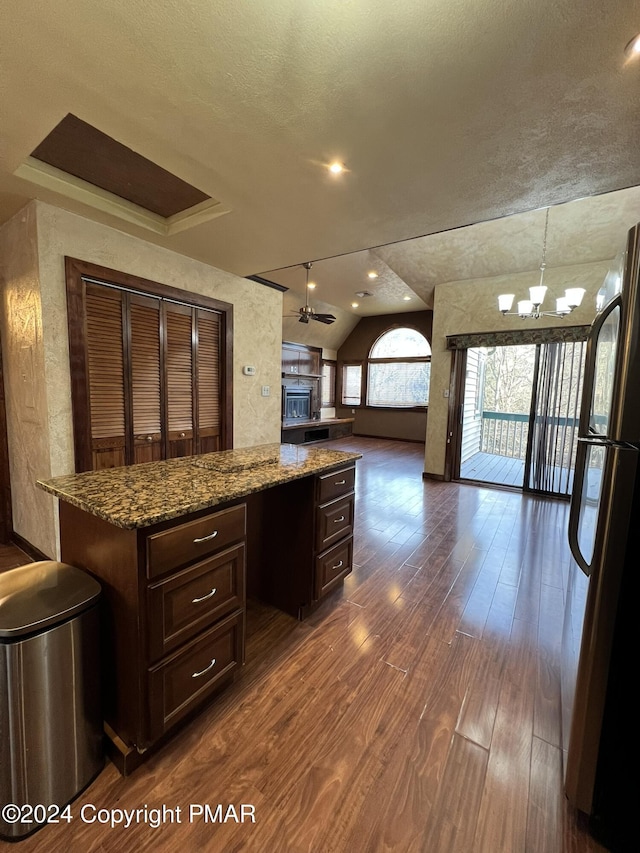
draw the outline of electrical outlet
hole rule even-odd
[[[261,391],[263,397],[267,397],[270,396],[270,386],[266,385],[263,385]]]
[[[244,365],[242,369],[243,374],[249,376],[254,376],[256,372],[256,370],[255,366],[248,365]]]

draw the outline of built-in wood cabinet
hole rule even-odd
[[[105,613],[103,624],[103,662],[105,719],[114,761],[124,774],[138,766],[142,756],[177,724],[228,683],[244,660],[247,510],[244,502],[220,510],[199,512],[190,517],[130,531],[112,525],[63,501],[60,505],[62,560],[91,572],[102,584]]]
[[[260,495],[248,497],[259,504],[248,503],[255,523],[251,525],[250,540],[253,556],[249,561],[248,593],[298,618],[305,618],[329,592],[336,588],[352,570],[352,547],[355,505],[355,463],[350,463],[325,473],[305,478],[270,489],[266,500]]]
[[[195,709],[216,690],[226,683],[241,663],[241,651],[244,633],[244,616],[240,613],[233,613],[227,618],[216,624],[178,652],[151,668],[148,673],[149,719],[149,737],[155,741],[161,738],[179,721]]]
[[[61,559],[96,576],[103,589],[103,686],[105,725],[112,758],[123,774],[132,771],[177,725],[230,682],[244,661],[246,596],[257,598],[302,620],[352,571],[356,461],[352,455],[314,468],[314,458],[300,460],[312,469],[301,477],[283,462],[274,483],[255,490],[256,480],[245,480],[231,501],[156,522],[158,516],[135,512],[137,527],[121,527],[66,501],[66,490],[59,495]],[[159,488],[164,499],[174,475],[177,499],[185,500],[181,485],[192,482],[203,469],[186,461],[161,467],[163,476],[156,477],[158,466],[138,468],[131,478],[139,481],[128,497],[133,506],[144,498],[143,484],[157,501]],[[214,490],[226,481],[222,472],[206,484]],[[95,484],[104,489],[103,476]]]
[[[212,300],[67,258],[67,285],[76,471],[113,467],[220,450],[231,446],[231,305]]]
[[[350,465],[316,477],[315,547],[314,597],[317,601],[327,594],[343,580],[352,570],[354,516],[355,510],[355,465]]]
[[[282,347],[282,371],[284,375],[293,376],[305,376],[309,377],[320,378],[321,374],[321,363],[322,349],[295,343],[283,342]]]
[[[310,418],[319,416],[321,405],[320,383],[321,379],[321,363],[322,349],[294,343],[282,342],[282,387],[299,387],[311,389],[311,405]],[[283,407],[282,418],[283,424],[287,423]]]

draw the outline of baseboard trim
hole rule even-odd
[[[356,437],[361,437],[384,440],[397,441],[420,444],[425,444],[424,440],[405,438],[394,436],[377,435],[362,433],[355,433],[354,431],[353,436]]]
[[[11,535],[11,541],[35,561],[45,561],[53,559],[42,552],[21,536],[14,531]]]
[[[429,472],[423,472],[422,478],[426,480],[432,480],[440,482],[445,482],[445,477],[441,474],[437,474]]]

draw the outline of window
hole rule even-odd
[[[348,406],[356,406],[361,404],[361,390],[362,364],[344,364],[342,374],[342,395],[341,400],[343,405]]]
[[[321,397],[322,403],[322,407],[331,407],[335,406],[335,391],[336,369],[336,365],[335,361],[322,360],[322,393]]]
[[[424,406],[428,405],[429,389],[431,348],[425,337],[415,329],[404,327],[389,330],[379,337],[372,347],[368,358],[367,393],[367,405],[371,406],[404,408]]]

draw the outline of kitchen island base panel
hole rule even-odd
[[[350,458],[328,470],[300,477],[224,503],[152,524],[130,529],[120,527],[61,499],[60,504],[61,559],[94,575],[103,586],[103,634],[104,712],[107,753],[121,774],[128,775],[232,682],[237,669],[244,663],[246,595],[252,596],[301,620],[311,613],[336,589],[351,570],[355,460]],[[193,619],[187,615],[192,602]]]
[[[243,541],[233,550],[235,570],[238,577],[236,600],[239,605],[230,612],[223,607],[221,617],[212,595],[209,621],[204,617],[200,606],[193,605],[198,634],[185,630],[186,641],[179,646],[169,645],[169,652],[158,660],[158,637],[162,635],[163,625],[157,623],[166,616],[158,606],[157,585],[162,576],[149,581],[146,570],[149,536],[160,533],[170,522],[133,531],[119,528],[70,504],[60,502],[61,551],[70,564],[83,568],[100,580],[103,589],[102,634],[103,710],[108,743],[107,752],[122,774],[131,772],[144,758],[145,753],[194,708],[200,708],[220,687],[227,686],[244,657],[245,553]],[[202,679],[208,684],[205,690],[199,690],[201,679],[195,679],[193,697],[183,695],[179,712],[177,707],[167,714],[167,692],[176,688],[174,672],[182,672],[180,664],[189,665],[193,647],[201,640],[206,647],[207,637],[215,635],[217,625],[223,626],[232,621],[233,662],[226,646],[220,650],[225,659],[223,672],[212,665],[213,680]],[[174,576],[186,574],[183,565],[164,575],[168,584]],[[206,509],[195,515],[214,519],[216,514]],[[206,583],[202,590],[205,595],[211,592]],[[227,560],[227,551],[222,550],[221,557]]]

